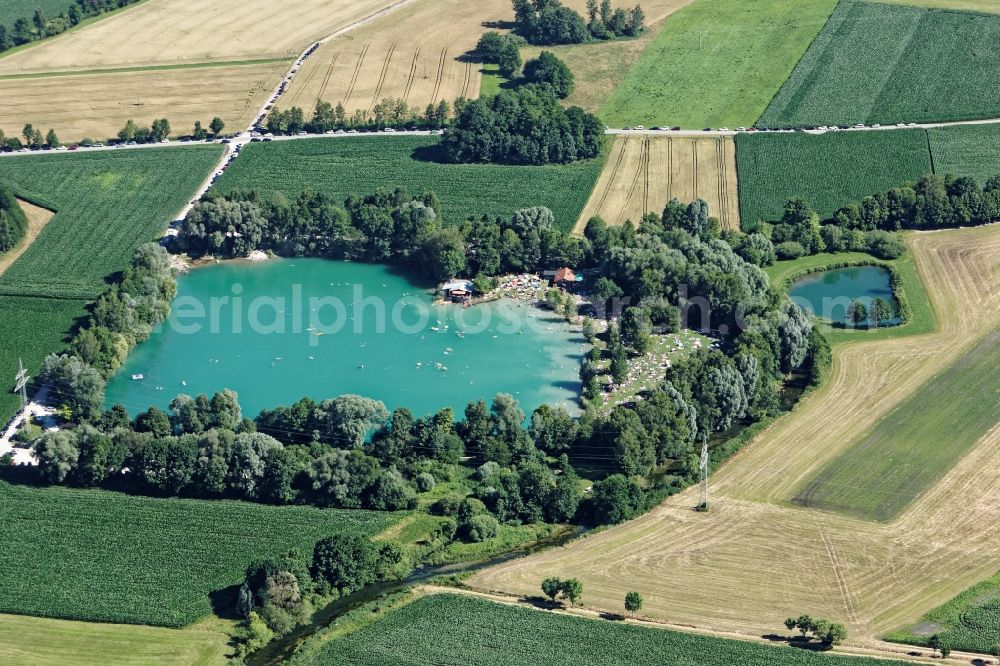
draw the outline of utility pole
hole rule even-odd
[[[708,500],[708,456],[707,433],[703,433],[703,443],[700,462],[701,494],[701,500],[698,509],[701,511],[707,511],[709,507]]]
[[[20,393],[22,402],[22,409],[27,410],[28,404],[26,389],[27,383],[30,378],[27,374],[27,370],[24,368],[22,360],[19,357],[19,369],[17,374],[15,377],[15,384],[14,393]]]

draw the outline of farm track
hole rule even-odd
[[[317,98],[319,100],[323,98],[333,75],[334,69],[339,56],[339,52],[333,54],[331,61],[324,79],[321,85],[319,94]]]
[[[380,101],[380,95],[382,91],[393,54],[394,54],[397,44],[393,43],[390,47],[385,57],[382,68],[371,103],[368,109],[368,113],[370,114],[374,105]]]
[[[422,45],[415,50],[411,64],[409,73],[402,96],[403,100],[408,102],[416,73]],[[321,90],[320,99],[323,96]]]
[[[357,82],[358,76],[363,64],[370,45],[366,44],[361,53],[356,66],[344,99],[344,103],[346,106],[350,99]]]
[[[0,255],[0,276],[27,250],[55,214],[51,211],[40,207],[23,200],[17,200],[27,220],[27,226],[24,237],[16,247]]]
[[[938,320],[938,329],[930,334],[837,346],[829,382],[763,433],[713,476],[710,486],[712,509],[708,514],[693,512],[698,489],[685,491],[640,518],[559,549],[483,571],[470,580],[475,587],[523,594],[534,593],[541,578],[574,575],[584,583],[588,605],[614,610],[627,590],[642,592],[649,616],[702,628],[759,635],[780,630],[788,613],[805,613],[847,623],[854,645],[870,643],[875,635],[905,625],[1000,568],[1000,478],[994,473],[1000,463],[1000,423],[992,429],[934,485],[891,523],[874,523],[791,506],[789,501],[803,481],[870,429],[879,419],[1000,324],[1000,226],[906,235]]]
[[[445,63],[447,56],[447,47],[442,49],[438,65],[433,91],[431,95],[431,102],[435,101],[439,99],[440,88],[443,77]]]

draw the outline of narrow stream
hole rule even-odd
[[[547,549],[563,545],[582,534],[586,530],[582,527],[566,526],[555,534],[527,545],[484,560],[464,562],[418,568],[403,580],[377,583],[333,602],[314,613],[311,621],[272,641],[252,655],[247,661],[248,666],[275,666],[287,660],[304,641],[322,629],[330,625],[343,615],[381,596],[400,591],[410,586],[443,576],[473,572]]]

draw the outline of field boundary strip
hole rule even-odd
[[[103,68],[26,73],[8,74],[0,74],[0,80],[11,80],[100,75],[141,72],[215,68],[224,67],[252,66],[266,64],[287,63],[293,61],[291,57],[274,58],[188,63],[181,63],[165,65],[155,65]]]

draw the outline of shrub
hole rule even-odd
[[[471,517],[461,525],[462,531],[468,541],[474,542],[478,543],[494,537],[499,533],[499,523],[496,518],[489,514],[479,514]]]
[[[799,243],[795,241],[785,241],[775,246],[775,252],[778,259],[785,260],[797,259],[805,255],[807,250]]]
[[[415,477],[415,482],[417,489],[421,492],[428,492],[434,489],[436,482],[434,476],[428,472],[422,472]]]

